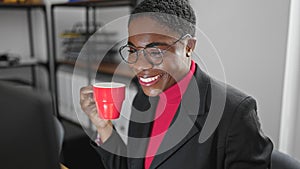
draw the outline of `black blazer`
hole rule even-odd
[[[175,117],[167,132],[151,165],[150,168],[165,169],[265,169],[270,168],[270,161],[273,145],[270,139],[263,134],[260,125],[256,110],[257,110],[256,103],[254,99],[231,87],[215,80],[211,78],[197,67],[195,73],[184,95]],[[153,117],[159,97],[148,97],[140,90],[134,99],[128,133],[128,144],[125,145],[115,130],[111,136],[102,146],[96,146],[95,142],[92,145],[100,155],[104,166],[108,169],[144,169],[144,160],[143,156],[146,152],[148,140],[151,130]]]

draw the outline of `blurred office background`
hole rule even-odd
[[[300,38],[299,31],[299,2],[291,0],[249,0],[245,1],[235,0],[219,1],[203,0],[190,0],[197,15],[197,27],[201,29],[211,41],[218,52],[225,74],[226,82],[253,96],[258,101],[258,111],[263,130],[272,140],[276,148],[300,160],[300,145],[295,143],[300,141],[299,125],[300,117],[300,92],[299,87],[300,73],[299,44]],[[45,64],[34,67],[36,73],[32,74],[32,66],[10,69],[0,69],[0,79],[20,79],[24,81],[32,80],[34,75],[35,85],[39,90],[49,90],[53,84],[49,79],[56,79],[57,89],[58,113],[71,124],[79,122],[75,110],[79,109],[79,105],[73,104],[73,97],[79,97],[72,94],[72,77],[73,73],[72,60],[80,51],[82,44],[73,42],[83,40],[79,36],[86,30],[86,8],[68,7],[63,6],[54,8],[50,5],[67,2],[60,0],[48,0],[44,9],[34,8],[31,13],[32,27],[28,26],[28,16],[26,10],[13,9],[2,7],[0,11],[0,54],[7,53],[11,56],[19,56],[22,60],[37,61]],[[89,15],[92,21],[96,16],[96,25],[101,26],[130,13],[132,6],[128,5],[114,7],[96,8],[95,13],[90,9]],[[220,78],[220,64],[205,54],[209,53],[205,47],[198,46],[195,52],[204,59],[209,68],[209,73],[216,78]],[[100,35],[104,41],[113,43],[122,27],[117,27],[112,30],[106,30],[107,35]],[[84,72],[74,75],[75,87],[81,87],[89,84],[89,80]],[[48,72],[47,64],[54,57],[58,60],[54,62],[56,69],[54,75]],[[112,55],[107,61],[108,65],[120,62],[120,58],[112,50]],[[86,127],[91,127],[88,119],[79,113],[82,125]],[[117,125],[120,131],[126,133],[127,121],[121,122]],[[108,71],[103,74],[99,80],[106,80],[111,78]],[[80,130],[70,130],[69,136],[81,134]],[[32,29],[33,45],[29,44],[30,38],[29,29]],[[55,23],[51,23],[52,13],[55,18]],[[52,30],[54,24],[55,24],[55,36]],[[134,93],[134,87],[127,89]],[[120,80],[128,78],[121,75]],[[48,21],[46,26],[44,14]]]

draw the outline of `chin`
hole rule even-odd
[[[162,90],[161,89],[157,89],[153,88],[152,89],[147,87],[142,87],[144,94],[150,97],[153,97],[158,96],[161,92],[162,94]]]
[[[162,76],[162,79],[155,84],[150,86],[146,86],[141,84],[142,89],[145,95],[149,96],[150,97],[154,97],[159,95],[160,94],[166,89],[174,84],[173,79],[169,78],[170,77],[165,74],[166,75]]]

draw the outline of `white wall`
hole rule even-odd
[[[285,57],[288,26],[289,6],[289,0],[229,0],[225,1],[219,0],[190,0],[197,14],[198,27],[210,38],[218,51],[224,67],[227,82],[251,95],[257,99],[258,103],[258,111],[264,131],[274,142],[276,147],[278,147],[279,133],[281,110],[281,100],[283,88],[283,80],[285,64]],[[213,69],[210,73],[214,74]],[[199,51],[204,50],[200,48]]]

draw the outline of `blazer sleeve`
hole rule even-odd
[[[271,156],[273,145],[270,139],[263,134],[259,120],[257,114],[256,107],[256,103],[254,99],[249,96],[242,101],[236,109],[232,119],[231,124],[228,131],[226,140],[225,159],[225,169],[266,169],[270,168],[271,162]]]
[[[119,135],[116,131],[117,130],[113,130],[112,134],[105,142],[98,146],[94,141],[90,141],[92,146],[97,152],[101,157],[102,162],[105,168],[108,169],[127,169],[127,159],[126,154],[127,154],[126,150],[126,146],[125,144]]]

